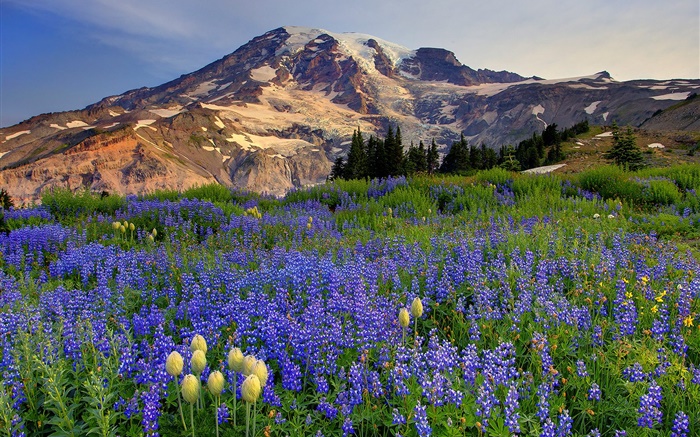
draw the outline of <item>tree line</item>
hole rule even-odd
[[[561,161],[565,158],[561,148],[562,142],[589,130],[588,121],[583,121],[559,132],[556,124],[549,125],[540,133],[533,133],[532,137],[522,141],[515,147],[509,145],[501,147],[498,152],[484,144],[479,146],[469,145],[463,134],[459,141],[454,141],[441,161],[434,138],[429,146],[425,146],[422,140],[416,147],[413,143],[404,151],[402,136],[400,127],[388,127],[386,138],[371,136],[366,142],[359,127],[353,134],[347,158],[339,157],[335,161],[330,175],[330,179],[370,179],[419,173],[431,174],[436,173],[465,174],[473,171],[490,169],[497,166],[514,171],[524,170]]]

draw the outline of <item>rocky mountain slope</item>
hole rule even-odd
[[[474,69],[462,64],[447,50],[436,48],[409,49],[365,34],[338,34],[318,29],[283,27],[259,36],[229,55],[197,71],[157,87],[138,89],[104,99],[80,111],[40,115],[0,131],[0,183],[17,201],[35,201],[43,190],[58,186],[124,193],[142,193],[165,187],[181,189],[213,181],[238,188],[279,195],[292,188],[324,181],[336,156],[346,153],[353,130],[360,128],[366,133],[383,135],[389,124],[400,125],[405,142],[434,139],[444,148],[463,133],[473,143],[484,143],[492,147],[516,142],[554,122],[563,127],[588,118],[593,124],[612,123],[638,125],[700,90],[700,80],[637,81],[617,82],[604,72],[584,77],[555,80],[522,77],[514,73]]]

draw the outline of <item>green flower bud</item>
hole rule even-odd
[[[211,393],[215,396],[219,396],[223,390],[225,382],[224,375],[218,370],[211,373],[208,378],[207,385]]]
[[[126,228],[122,225],[120,225],[120,231],[121,233],[125,233],[126,232]]]
[[[404,328],[408,327],[410,320],[408,310],[405,308],[401,308],[398,316],[399,324]]]
[[[268,379],[268,370],[266,365],[263,360],[257,360],[254,364],[252,368],[252,374],[258,377],[259,380],[262,387],[265,387]]]
[[[195,350],[192,355],[191,362],[191,369],[193,373],[197,374],[201,374],[204,369],[206,365],[206,358],[205,353],[201,350]]]
[[[413,317],[418,318],[422,316],[423,312],[423,306],[421,301],[420,298],[416,297],[413,301],[411,305],[411,313]]]
[[[228,367],[232,370],[238,372],[242,372],[243,366],[244,356],[239,348],[232,348],[228,355]]]
[[[248,355],[244,357],[244,358],[242,366],[242,370],[241,373],[246,376],[250,375],[252,373],[252,369],[257,360],[256,359],[253,355]]]
[[[135,230],[135,226],[134,223],[130,223],[129,226],[130,231],[134,231]]]
[[[186,375],[181,384],[182,391],[182,395],[185,400],[191,404],[193,404],[198,401],[200,389],[200,384],[198,378],[191,374]]]
[[[112,226],[113,230],[118,231],[121,226],[121,224],[117,221],[116,221],[112,223]]]
[[[197,334],[193,338],[191,342],[190,349],[193,352],[197,350],[201,350],[205,353],[207,352],[208,348],[207,349],[207,344],[205,340],[201,335]]]
[[[260,382],[257,376],[251,373],[243,382],[241,388],[241,395],[243,400],[249,403],[253,403],[257,400],[260,395],[261,391],[261,387]]]
[[[168,357],[166,361],[166,371],[169,375],[174,377],[179,376],[182,372],[184,364],[183,358],[177,351],[173,351]]]
[[[126,220],[121,224],[125,227],[123,228],[128,228],[129,226],[128,220],[127,222]]]
[[[157,236],[157,231],[154,227],[151,233],[154,238]]]
[[[150,242],[154,242],[154,238],[153,235],[148,235],[148,239]]]

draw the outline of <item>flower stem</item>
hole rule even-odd
[[[234,375],[233,394],[233,425],[235,428],[236,424],[236,411],[237,407],[236,403],[237,395],[237,373],[238,372],[234,371]]]
[[[179,410],[184,429],[186,431],[188,430],[187,429],[186,425],[182,408],[181,397],[180,388],[178,382],[177,377],[174,377],[178,400]]]
[[[216,435],[216,437],[219,437],[219,426],[218,409],[220,400],[220,396],[217,396],[217,400],[214,406],[215,412]]]
[[[191,420],[192,436],[193,437],[195,436],[195,432],[193,422],[193,404],[190,404],[190,416]]]
[[[249,428],[250,410],[250,403],[246,403],[246,437],[249,437]]]

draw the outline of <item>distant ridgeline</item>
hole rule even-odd
[[[460,141],[453,142],[447,154],[441,160],[434,139],[427,148],[421,140],[416,147],[412,142],[408,149],[404,152],[400,126],[394,130],[390,125],[385,139],[371,136],[366,142],[359,128],[354,132],[347,158],[338,157],[334,163],[330,179],[370,179],[419,173],[435,173],[464,174],[474,171],[500,167],[514,171],[518,171],[556,163],[564,159],[561,143],[578,135],[589,131],[589,121],[583,121],[559,132],[557,124],[550,124],[539,134],[534,132],[532,137],[522,141],[515,147],[509,145],[501,146],[498,152],[484,144],[479,146],[469,145],[463,134]]]

